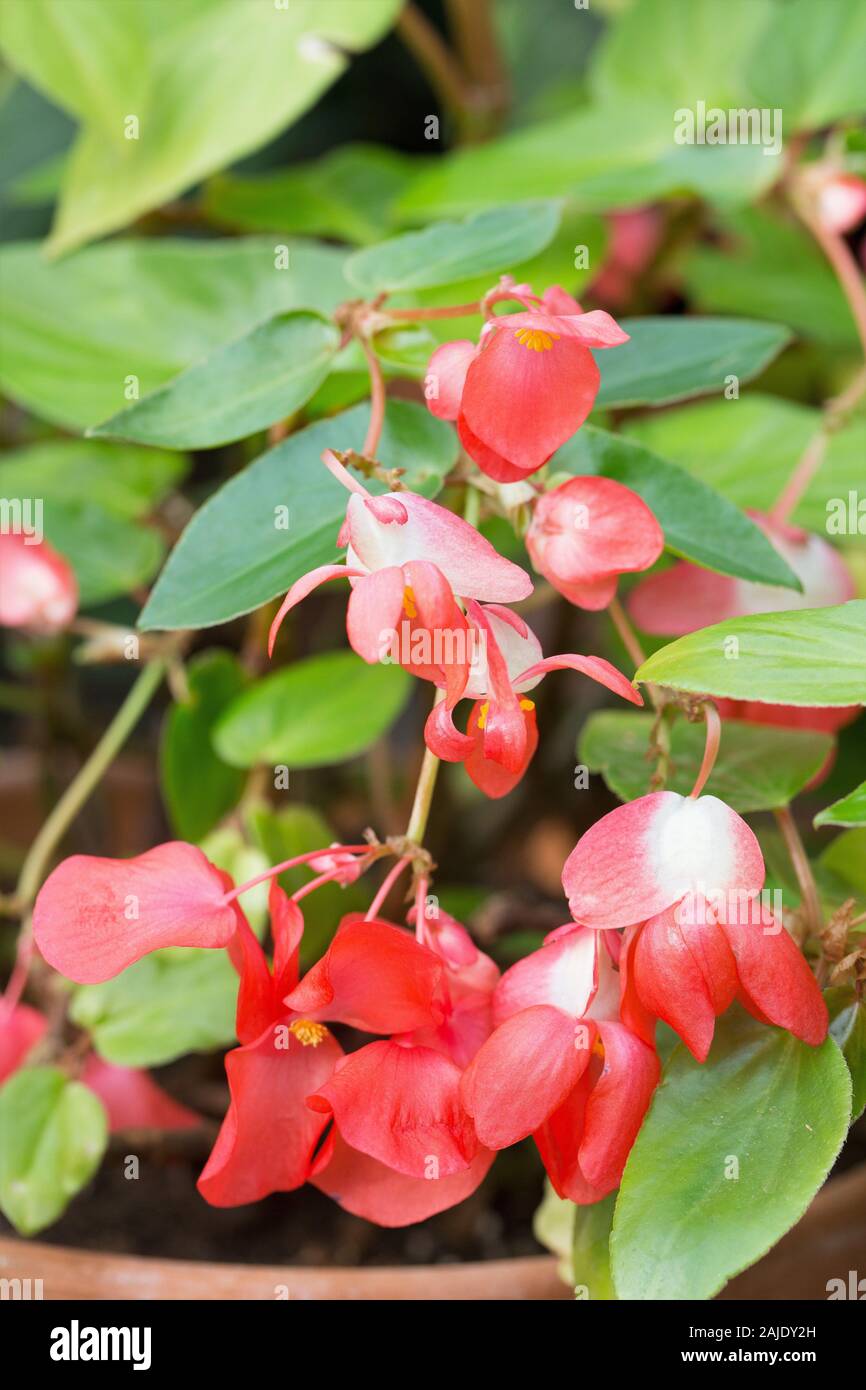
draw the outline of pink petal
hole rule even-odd
[[[327,1080],[342,1054],[342,1048],[330,1032],[315,1045],[305,1045],[287,1029],[270,1029],[252,1044],[233,1050],[225,1058],[231,1101],[217,1140],[197,1185],[202,1196],[213,1206],[230,1207],[257,1201],[275,1191],[292,1191],[307,1181],[317,1143],[327,1123],[327,1118],[308,1109],[304,1098]]]
[[[0,998],[0,1083],[15,1072],[24,1062],[28,1054],[45,1033],[48,1026],[47,1020],[36,1010],[27,1005],[20,1004],[7,1013]]]
[[[545,333],[579,341],[588,348],[602,349],[620,346],[629,340],[629,336],[608,313],[602,310],[565,315],[528,310],[499,317],[494,322],[497,327],[504,326],[516,330],[523,328],[539,330]]]
[[[0,627],[21,628],[48,635],[61,631],[69,625],[75,615],[78,604],[78,588],[74,573],[67,561],[44,540],[33,545],[34,537],[3,530],[0,534]]]
[[[450,1176],[437,1178],[413,1178],[397,1172],[349,1146],[338,1132],[332,1129],[324,1145],[310,1182],[333,1199],[345,1210],[382,1227],[400,1227],[420,1222],[463,1201],[475,1191],[487,1174],[495,1156],[491,1151],[480,1149],[469,1167]]]
[[[472,746],[463,758],[465,770],[471,781],[489,798],[498,799],[507,795],[519,784],[535,753],[539,739],[535,707],[520,710],[525,731],[520,740],[515,742],[515,747],[520,749],[520,756],[510,755],[506,761],[499,761],[489,756],[483,733],[479,726],[483,705],[477,701],[470,713],[466,729],[473,731]]]
[[[565,1099],[588,1064],[589,1048],[575,1045],[587,1039],[577,1034],[575,1020],[557,1008],[545,1005],[529,1007],[507,1019],[488,1039],[464,1073],[461,1089],[462,1102],[474,1121],[481,1145],[495,1149],[505,1148],[532,1134]]]
[[[535,1005],[549,1005],[577,1020],[586,1014],[598,988],[599,976],[599,934],[587,928],[577,927],[573,931],[531,953],[504,972],[494,995],[494,1020],[497,1026],[520,1011]]]
[[[648,921],[638,935],[634,949],[633,964],[635,989],[643,1006],[675,1030],[699,1062],[705,1061],[713,1038],[715,1018],[729,1007],[737,993],[737,972],[735,962],[724,934],[714,919],[680,925],[676,905]]]
[[[396,630],[403,616],[405,583],[402,567],[390,566],[365,576],[352,588],[347,609],[347,631],[351,646],[360,657],[369,664],[378,664],[387,650],[387,634]]]
[[[272,656],[278,633],[287,613],[318,586],[332,579],[363,576],[365,571],[356,567],[349,567],[345,564],[334,564],[321,566],[301,577],[292,585],[271,625],[268,644],[268,654]]]
[[[561,335],[555,342],[549,334],[547,350],[535,351],[519,342],[516,334],[523,331],[520,324],[504,328],[501,320],[468,370],[460,413],[470,431],[489,449],[515,467],[530,472],[540,467],[581,425],[592,408],[600,382],[599,370],[588,348],[574,338]],[[517,314],[514,320],[534,319],[538,316]],[[568,321],[550,317],[550,323],[558,325]]]
[[[619,1184],[625,1164],[659,1079],[660,1069],[657,1053],[616,1022],[602,1022],[598,1025],[604,1050],[603,1069],[588,1098],[584,1121],[584,1132],[579,1153],[581,1172],[600,1195],[605,1195]]]
[[[399,500],[408,511],[408,520],[402,525],[381,523],[371,513],[360,496],[353,494],[349,500],[347,515],[353,552],[369,571],[407,564],[412,561],[429,561],[443,573],[455,594],[498,602],[511,602],[526,597],[532,590],[532,583],[526,572],[502,557],[471,525],[445,508],[416,494],[407,491],[399,493]]]
[[[427,405],[433,415],[446,420],[456,420],[458,413],[467,371],[477,349],[475,344],[468,340],[454,340],[439,347],[431,356],[424,382],[424,392]]]
[[[617,928],[652,917],[691,894],[756,896],[764,881],[764,865],[758,842],[746,822],[716,797],[685,798],[666,790],[650,794],[618,808],[601,818],[581,837],[563,868],[563,884],[574,918],[590,926]]]
[[[107,1111],[110,1131],[153,1129],[165,1131],[179,1131],[200,1127],[203,1118],[175,1100],[160,1087],[146,1071],[114,1065],[91,1053],[88,1058],[81,1077],[82,1082],[99,1097]]]
[[[534,565],[557,589],[571,597],[584,585],[589,589],[593,607],[601,606],[596,600],[608,591],[610,576],[646,569],[657,560],[664,546],[663,532],[651,511],[637,494],[613,480],[599,477],[575,477],[539,497],[525,541]]]
[[[459,1100],[460,1068],[440,1052],[421,1046],[402,1046],[392,1040],[369,1043],[343,1061],[325,1085],[308,1098],[307,1104],[320,1113],[333,1115],[338,1131],[350,1146],[410,1177],[445,1177],[468,1168],[479,1147],[472,1125]]]
[[[210,863],[200,849],[179,841],[163,844],[135,858],[123,860],[77,855],[63,861],[47,880],[37,897],[33,918],[35,940],[45,960],[63,975],[82,984],[106,981],[149,952],[168,946],[225,948],[238,928],[235,908],[222,901],[231,881]]]
[[[586,675],[630,702],[639,705],[643,705],[643,699],[632,683],[619,670],[606,660],[598,657],[570,653],[551,656],[536,663],[517,678],[517,683],[523,688],[525,682],[544,675],[551,671],[571,669]]]
[[[750,1010],[816,1047],[826,1037],[828,1026],[827,1008],[815,978],[802,953],[783,926],[765,912],[762,923],[751,921],[753,914],[730,914],[721,926],[733,952],[744,1002]]]
[[[440,1021],[435,999],[443,969],[441,960],[430,949],[417,943],[410,933],[382,921],[352,921],[339,930],[325,955],[315,964],[285,1002],[295,1013],[307,1017],[345,1023],[370,1033],[404,1033]]]

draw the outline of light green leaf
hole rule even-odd
[[[820,855],[820,865],[830,871],[858,896],[866,898],[866,828],[855,828],[845,831],[836,837]]]
[[[681,469],[629,439],[586,425],[554,455],[549,467],[554,476],[561,471],[580,476],[601,474],[625,485],[641,496],[655,515],[664,532],[666,549],[699,565],[749,580],[799,589],[797,577],[753,521],[717,493]]]
[[[83,123],[68,169],[50,249],[56,253],[118,228],[259,146],[308,109],[347,67],[347,53],[364,49],[381,37],[399,12],[399,0],[295,0],[287,7],[257,0],[128,0],[120,12],[111,0],[35,0],[30,6],[16,5],[7,17],[3,42],[8,61],[75,112]],[[131,113],[139,123],[131,136],[126,121]]]
[[[212,830],[200,843],[200,847],[210,861],[230,876],[235,884],[239,885],[258,878],[270,868],[269,859],[257,845],[249,843],[237,824],[233,821]],[[261,881],[239,894],[238,901],[256,935],[262,938],[268,917],[269,881]]]
[[[216,754],[211,742],[211,731],[219,715],[245,685],[245,674],[233,653],[221,649],[198,653],[186,666],[190,695],[189,703],[175,703],[167,713],[163,729],[160,751],[160,780],[173,831],[180,838],[197,843],[236,803],[244,784],[243,774],[225,764]]]
[[[82,429],[127,407],[131,388],[143,397],[188,367],[278,313],[302,307],[329,315],[352,292],[342,273],[343,253],[335,248],[287,239],[288,266],[277,253],[273,237],[214,241],[166,239],[117,240],[82,251],[59,266],[46,261],[40,244],[18,243],[0,248],[4,301],[4,351],[0,356],[0,388],[38,415],[67,428]]]
[[[621,408],[668,403],[711,392],[722,395],[728,375],[735,375],[742,383],[759,374],[790,340],[790,333],[783,327],[744,319],[720,318],[680,318],[673,316],[621,320],[621,327],[630,334],[630,341],[621,346],[598,353],[602,380],[595,408]]]
[[[808,443],[821,424],[821,411],[802,404],[752,391],[733,401],[711,400],[687,405],[676,411],[653,413],[625,423],[625,432],[665,458],[680,465],[740,507],[768,512],[781,492]],[[833,433],[823,462],[791,517],[794,523],[826,535],[831,517],[844,507],[845,524],[838,534],[848,542],[866,538],[866,506],[861,517],[855,511],[853,527],[847,514],[850,494],[859,497],[866,454],[866,423],[853,422]]]
[[[266,173],[247,175],[232,173],[216,175],[204,188],[203,208],[209,219],[248,232],[270,231],[336,238],[350,243],[367,244],[383,239],[392,225],[391,204],[407,184],[416,161],[385,146],[358,144],[343,145],[317,160]]]
[[[137,1067],[159,1066],[191,1051],[211,1051],[233,1042],[238,979],[225,951],[172,949],[148,955],[106,983],[81,986],[74,993],[70,1010],[71,1019],[92,1034],[94,1046],[103,1058],[118,1065]]]
[[[850,827],[866,826],[866,781],[847,795],[828,806],[814,817],[814,826],[831,825]]]
[[[769,810],[788,805],[821,769],[834,746],[832,735],[725,720],[718,757],[705,790],[741,813]],[[598,711],[590,715],[582,731],[578,756],[593,772],[601,772],[608,787],[624,802],[648,794],[655,761],[647,758],[654,718],[650,713],[618,711]],[[671,728],[670,768],[665,787],[686,796],[694,785],[704,752],[705,732],[703,723],[693,725],[679,718]]]
[[[234,701],[219,720],[214,732],[214,744],[221,758],[236,767],[251,767],[259,763],[299,768],[335,764],[361,753],[386,731],[408,699],[411,683],[406,672],[396,666],[366,664],[351,651],[338,651],[304,659],[265,677]]]
[[[759,103],[783,107],[786,130],[815,130],[838,121],[841,117],[861,115],[866,109],[866,92],[863,81],[863,67],[866,54],[866,11],[859,0],[823,0],[818,7],[810,0],[790,0],[778,8],[771,41],[762,45],[754,54],[749,75]]]
[[[298,410],[323,381],[339,346],[339,330],[321,316],[296,310],[273,318],[206,358],[148,396],[88,432],[92,436],[126,439],[186,449],[209,448],[245,437]]]
[[[153,449],[90,441],[54,439],[29,445],[6,454],[0,465],[0,496],[39,497],[49,503],[78,504],[85,498],[115,516],[132,520],[146,514],[161,497],[180,482],[187,468],[186,460],[180,455]]]
[[[574,1237],[572,1257],[575,1295],[579,1300],[598,1301],[613,1301],[617,1298],[611,1274],[609,1244],[617,1194],[614,1192],[597,1202],[575,1207]]]
[[[508,269],[542,251],[555,235],[560,219],[560,210],[554,202],[497,207],[458,223],[435,223],[418,232],[412,232],[354,253],[346,262],[346,274],[352,283],[367,294],[443,285],[493,271]]]
[[[831,1035],[841,1050],[851,1075],[852,1091],[852,1122],[858,1119],[866,1108],[866,1006],[851,987],[838,987],[827,990],[825,994],[831,1020],[830,1029]]]
[[[866,600],[853,600],[843,605],[745,616],[724,621],[681,638],[657,651],[637,670],[636,679],[670,686],[676,689],[731,698],[803,706],[837,706],[866,703]]]
[[[533,1215],[533,1234],[539,1243],[559,1257],[557,1270],[562,1281],[570,1287],[573,1283],[572,1270],[572,1257],[576,1208],[575,1204],[558,1196],[549,1179],[545,1179],[543,1199]]]
[[[74,569],[83,606],[101,603],[128,593],[150,580],[158,568],[164,553],[164,541],[156,529],[136,524],[89,501],[69,502],[48,501],[44,509],[44,531],[49,543],[67,559]]]
[[[55,1221],[96,1172],[107,1144],[107,1118],[101,1102],[89,1089],[57,1068],[42,1066],[20,1068],[0,1089],[0,1209],[21,1235],[31,1236]]]
[[[324,448],[361,449],[370,412],[366,404],[338,416],[321,421],[289,437],[223,485],[194,516],[171,555],[139,620],[143,629],[203,627],[230,620],[282,594],[302,573],[340,558],[335,541],[346,511],[347,493],[319,461]],[[414,403],[389,401],[378,456],[383,466],[406,468],[403,480],[407,487],[433,497],[456,460],[457,442],[453,428]],[[277,519],[288,507],[288,527],[277,526]],[[375,480],[366,484],[373,493],[387,490]]]
[[[847,1068],[832,1038],[815,1049],[788,1034],[734,1011],[716,1023],[716,1037],[706,1064],[697,1064],[682,1044],[674,1050],[626,1165],[614,1218],[611,1248],[613,1274],[619,1298],[645,1301],[710,1299],[734,1275],[754,1263],[799,1219],[826,1177],[847,1133],[852,1093]]]

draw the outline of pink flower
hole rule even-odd
[[[503,797],[520,781],[533,755],[538,741],[534,702],[526,696],[552,669],[572,669],[587,675],[634,704],[642,705],[642,698],[625,676],[603,658],[568,653],[543,659],[539,641],[523,619],[504,606],[469,603],[467,612],[481,640],[466,686],[433,707],[425,728],[425,740],[430,750],[445,761],[462,761],[472,781],[491,798]],[[453,708],[463,696],[475,700],[463,735],[453,723]]]
[[[540,300],[521,285],[504,290],[495,297],[521,300],[525,310],[492,318],[486,323],[477,346],[466,339],[445,344],[433,354],[428,369],[425,392],[429,410],[440,418],[455,420],[463,446],[481,469],[500,483],[517,481],[536,471],[580,427],[593,407],[601,378],[590,348],[615,347],[629,338],[605,311],[582,312],[578,303],[557,285],[548,289]]]
[[[619,1021],[617,977],[601,934],[574,926],[552,933],[547,943],[504,974],[494,996],[494,1017],[499,1025],[468,1067],[461,1086],[462,1101],[473,1118],[480,1143],[500,1150],[532,1134],[558,1195],[579,1203],[594,1203],[616,1187],[660,1074],[656,1052]]]
[[[561,593],[575,605],[594,610],[606,607],[616,594],[618,574],[647,569],[658,559],[664,546],[664,535],[652,512],[636,493],[616,481],[601,477],[575,477],[538,497],[525,541],[534,567]]]
[[[1,531],[0,536],[0,627],[21,628],[45,635],[57,633],[67,627],[75,616],[78,603],[78,588],[73,571],[67,562],[43,540],[35,545],[32,537]]]
[[[838,173],[826,179],[821,185],[817,197],[818,216],[825,229],[837,235],[845,235],[859,224],[866,216],[866,181],[857,176]]]
[[[836,605],[848,601],[856,592],[852,575],[838,551],[821,537],[752,511],[751,516],[802,582],[802,592],[758,584],[713,572],[683,561],[638,583],[629,595],[628,608],[637,625],[655,635],[677,637],[737,616]],[[720,699],[716,702],[722,717],[833,732],[856,717],[861,707],[802,707]]]

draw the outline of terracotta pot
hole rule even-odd
[[[220,1264],[96,1254],[12,1239],[0,1239],[0,1278],[41,1280],[45,1300],[273,1300],[280,1297],[296,1300],[362,1301],[554,1300],[570,1298],[570,1290],[558,1279],[555,1260],[548,1256],[429,1266],[338,1268],[314,1268]],[[865,1164],[834,1180],[820,1193],[800,1223],[760,1262],[731,1282],[720,1297],[753,1301],[824,1300],[830,1278],[847,1279],[849,1270],[866,1270],[866,1168]]]

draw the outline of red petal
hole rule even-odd
[[[604,658],[569,653],[551,656],[538,662],[527,670],[521,673],[516,682],[520,684],[537,676],[542,676],[551,671],[569,669],[586,675],[635,705],[643,705],[643,698],[626,676]]]
[[[106,981],[144,955],[165,946],[226,947],[236,932],[237,919],[234,907],[223,902],[227,879],[197,847],[177,841],[163,844],[135,858],[123,860],[77,855],[63,861],[47,880],[37,898],[33,918],[35,940],[44,958],[59,972],[81,984]]]
[[[435,999],[443,969],[441,960],[405,930],[380,921],[352,921],[338,932],[325,955],[313,967],[285,1001],[298,1015],[344,1023],[372,1033],[402,1033],[440,1021]]]
[[[379,569],[359,580],[350,593],[347,611],[347,631],[351,646],[360,657],[369,664],[377,664],[388,652],[387,635],[395,631],[403,615],[405,581],[402,568],[392,566]]]
[[[826,1038],[828,1026],[827,1008],[814,976],[802,953],[784,927],[767,913],[762,924],[750,921],[724,921],[721,926],[735,958],[742,994],[748,1007],[772,1023],[789,1031],[809,1044],[816,1046]]]
[[[494,998],[494,1018],[497,1026],[516,1013],[535,1005],[550,1005],[575,1019],[584,1017],[595,997],[599,979],[599,933],[576,925],[573,930],[528,955],[506,970],[498,984]]]
[[[460,415],[457,422],[458,436],[465,450],[484,473],[495,481],[504,484],[523,481],[544,464],[542,462],[527,468],[523,468],[511,463],[486,445],[469,427],[464,416]]]
[[[641,498],[629,488],[605,477],[575,477],[541,496],[536,503],[526,543],[535,568],[563,593],[586,585],[593,598],[600,581],[609,581],[601,587],[609,589],[610,576],[646,569],[657,560],[664,546],[663,533],[653,514]]]
[[[713,1038],[715,1018],[731,1004],[737,992],[736,966],[725,936],[714,920],[700,926],[697,922],[682,926],[678,922],[678,907],[674,906],[648,921],[637,938],[633,955],[634,984],[640,1000],[646,1009],[663,1020],[678,1033],[698,1061],[705,1061]]]
[[[201,1116],[176,1101],[161,1088],[146,1071],[118,1066],[107,1062],[94,1054],[89,1055],[81,1079],[85,1085],[99,1097],[106,1109],[111,1132],[134,1129],[151,1129],[174,1131],[196,1128],[203,1122]]]
[[[589,1048],[575,1044],[586,1041],[586,1033],[577,1034],[575,1020],[556,1008],[544,1005],[527,1008],[507,1019],[484,1044],[464,1074],[460,1092],[465,1108],[473,1117],[480,1142],[488,1148],[502,1149],[532,1134],[564,1100],[588,1064]],[[595,1024],[577,1026],[592,1031]]]
[[[525,737],[520,760],[515,764],[515,759],[510,759],[512,766],[507,767],[487,755],[483,734],[477,724],[481,717],[482,703],[477,701],[470,712],[467,728],[474,731],[471,748],[463,759],[466,772],[474,784],[489,798],[498,799],[510,793],[522,778],[537,749],[539,739],[535,709],[521,710],[524,725]]]
[[[22,1065],[30,1051],[46,1032],[48,1025],[47,1020],[36,1010],[27,1005],[19,1004],[9,1012],[5,1012],[2,999],[0,999],[0,1084]]]
[[[294,988],[298,981],[298,962],[299,950],[304,930],[303,914],[299,905],[287,895],[274,877],[269,888],[269,912],[274,949],[273,965],[274,991],[277,998],[282,999],[286,992]]]
[[[424,394],[428,408],[434,416],[447,420],[456,420],[458,413],[467,371],[477,349],[475,344],[468,340],[454,340],[439,347],[431,356],[424,382]]]
[[[351,1148],[335,1130],[326,1141],[311,1180],[312,1184],[331,1197],[346,1211],[384,1227],[400,1227],[420,1222],[463,1201],[474,1192],[486,1176],[496,1154],[481,1148],[469,1167],[450,1176],[434,1179],[408,1177]]]
[[[342,1054],[342,1048],[330,1032],[316,1046],[303,1044],[286,1029],[269,1029],[256,1042],[228,1053],[225,1064],[232,1099],[217,1140],[197,1184],[202,1195],[212,1206],[229,1207],[257,1201],[274,1191],[290,1191],[302,1185],[309,1176],[312,1158],[327,1119],[306,1107],[305,1097],[325,1082]]]
[[[333,1113],[339,1132],[350,1146],[412,1178],[447,1177],[468,1167],[478,1150],[474,1129],[459,1100],[460,1068],[440,1052],[424,1046],[402,1046],[392,1040],[370,1043],[344,1060],[325,1085],[307,1099],[310,1107],[323,1114]]]
[[[280,996],[276,994],[273,979],[263,950],[242,912],[238,910],[238,930],[230,949],[230,956],[240,977],[236,1009],[236,1034],[242,1044],[251,1043],[284,1012]]]

